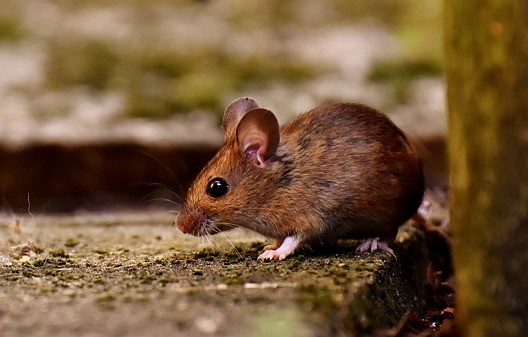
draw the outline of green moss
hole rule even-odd
[[[57,41],[50,44],[49,51],[47,69],[47,83],[53,87],[60,88],[82,85],[95,90],[100,90],[107,89],[115,75],[116,67],[119,60],[118,56],[114,48],[107,43],[97,40],[83,40],[79,41]]]
[[[166,266],[170,265],[170,261],[171,262],[168,258],[164,257],[157,257],[156,259],[155,257],[154,263],[162,266]]]
[[[67,281],[78,280],[83,278],[83,275],[74,273],[68,273],[66,274],[61,274],[60,276],[61,280]]]
[[[171,54],[165,51],[159,52],[158,57],[151,55],[157,51],[152,51],[150,56],[144,58],[137,56],[134,60],[135,76],[134,81],[128,81],[124,85],[127,95],[127,113],[133,117],[163,118],[179,112],[186,112],[196,109],[204,109],[212,111],[223,111],[224,96],[228,93],[249,86],[253,86],[271,81],[295,83],[306,79],[315,75],[314,67],[306,65],[296,61],[276,59],[272,63],[267,55],[255,56],[243,59],[238,59],[224,55],[223,51],[206,49],[198,52],[176,53]]]
[[[220,254],[220,252],[209,248],[204,248],[194,253],[193,256],[194,259],[201,259],[209,257],[218,257]]]
[[[158,278],[154,275],[146,274],[141,274],[137,276],[140,280],[142,285],[143,284],[150,284]]]
[[[331,289],[326,286],[315,284],[306,284],[301,286],[297,288],[298,297],[302,307],[309,311],[316,311],[324,315],[332,315],[337,308],[337,304],[334,297],[335,293]]]
[[[380,83],[388,84],[392,86],[394,92],[393,96],[396,103],[407,103],[409,96],[409,90],[412,83],[416,80],[423,77],[440,77],[443,71],[440,63],[431,60],[421,59],[415,60],[411,59],[409,60],[404,60],[386,61],[375,64],[368,76],[369,80]]]
[[[191,48],[180,48],[176,45],[160,45],[155,41],[148,40],[122,45],[92,38],[81,38],[62,37],[50,39],[47,69],[47,83],[54,89],[65,89],[75,86],[83,86],[96,91],[116,91],[124,96],[124,111],[128,116],[143,118],[167,118],[175,114],[200,109],[222,113],[226,96],[250,89],[254,91],[274,83],[294,84],[315,78],[326,70],[310,64],[306,64],[278,48],[261,49],[253,54],[241,55],[213,43],[196,45]],[[396,32],[404,60],[396,60],[403,65],[377,65],[371,75],[372,80],[387,83],[393,86],[395,102],[406,102],[411,81],[425,73],[437,76],[441,67],[440,3],[434,0],[414,1],[400,0],[396,1],[354,2],[343,0],[329,1],[318,15],[308,15],[297,7],[305,6],[296,1],[287,4],[279,0],[269,0],[265,5],[257,3],[236,4],[228,14],[223,14],[229,29],[266,30],[278,44],[288,34],[290,26],[299,28],[342,23],[347,24],[359,18],[372,17]],[[20,11],[16,5],[2,9],[8,14],[0,16],[0,39],[19,40],[26,34],[20,22]],[[149,2],[139,1],[129,8],[143,24],[148,25],[156,16],[144,15],[160,3],[164,6],[168,5],[163,1]],[[62,1],[60,6],[74,12],[100,6],[105,9],[106,4],[74,5]],[[64,111],[59,108],[47,113],[63,114],[70,108],[65,106]],[[178,5],[183,7],[202,6],[187,1]],[[425,61],[405,61],[412,57]]]
[[[37,293],[40,295],[48,295],[56,292],[56,289],[52,287],[46,286],[42,286],[44,287],[40,287],[37,289]]]
[[[34,267],[42,267],[46,264],[46,260],[42,259],[38,259],[34,261],[33,264]]]
[[[226,308],[237,308],[243,312],[248,308],[261,310],[291,308],[300,310],[304,316],[300,326],[305,326],[304,318],[310,320],[314,317],[342,332],[344,321],[359,327],[361,331],[381,322],[397,320],[402,312],[415,308],[420,296],[413,280],[404,276],[418,268],[415,256],[422,256],[416,251],[402,252],[410,248],[394,247],[398,254],[399,260],[378,253],[355,255],[353,246],[340,245],[327,249],[315,249],[303,256],[295,255],[284,261],[259,262],[255,258],[265,243],[257,242],[234,243],[236,249],[201,249],[194,251],[181,251],[164,255],[151,254],[150,250],[133,245],[126,257],[116,252],[116,245],[105,246],[105,254],[99,254],[88,245],[79,245],[75,256],[68,258],[52,257],[37,260],[40,267],[36,269],[35,264],[22,264],[0,271],[5,286],[20,289],[29,294],[42,295],[55,301],[89,299],[94,303],[95,309],[120,309],[128,303],[143,305],[150,310],[158,308],[146,305],[176,300],[195,306],[205,305]],[[165,291],[170,292],[178,290],[176,299],[172,296],[163,296]],[[147,240],[148,235],[140,235],[137,240]],[[252,289],[243,285],[253,283]],[[163,288],[169,283],[174,283],[168,288]],[[405,293],[399,293],[403,288]]]
[[[163,286],[165,286],[169,283],[173,281],[170,278],[166,277],[160,277],[158,280],[159,284]]]
[[[101,255],[105,255],[109,254],[109,251],[106,249],[100,248],[96,248],[98,249],[94,249],[93,252],[94,252]]]
[[[154,48],[147,46],[145,47],[147,48],[138,50],[129,55],[129,60],[127,64],[130,68],[138,70],[145,73],[167,78],[173,78],[181,76],[196,68],[197,64],[200,64],[205,55],[194,52],[181,52],[168,49]]]
[[[208,48],[190,51],[172,51],[168,49],[153,48],[122,50],[103,41],[95,40],[72,41],[64,40],[51,43],[47,67],[47,80],[50,87],[61,88],[76,86],[85,86],[94,90],[117,90],[125,95],[125,111],[130,117],[165,118],[177,113],[200,109],[222,112],[225,94],[250,86],[258,86],[269,81],[295,83],[314,77],[319,72],[312,66],[283,56],[265,55],[255,55],[244,58],[236,58],[222,50]]]
[[[21,19],[16,15],[0,15],[0,42],[16,42],[22,40],[26,36],[26,32],[24,28],[21,23]]]
[[[254,331],[252,335],[259,337],[272,337],[279,336],[286,337],[302,335],[303,334],[299,334],[299,330],[303,328],[304,324],[302,320],[302,315],[295,310],[282,308],[280,309],[275,309],[264,313],[255,318],[254,321],[252,331]]]
[[[96,297],[96,301],[102,308],[107,309],[114,309],[115,307],[115,302],[117,298],[114,294],[110,294],[106,293],[108,294],[102,294]]]
[[[47,268],[43,270],[43,274],[47,276],[51,276],[53,277],[58,276],[59,272],[57,270],[50,266],[47,267]]]
[[[220,71],[213,72],[203,68],[202,70],[186,74],[169,82],[168,89],[170,93],[169,97],[174,109],[178,109],[182,111],[188,111],[192,109],[201,108],[215,110],[221,107],[222,99],[227,92],[232,89],[232,85],[228,79],[222,77]]]
[[[243,285],[246,281],[247,280],[243,277],[241,277],[241,274],[234,273],[234,274],[225,275],[223,279],[223,282],[228,285]]]
[[[323,70],[313,65],[304,64],[296,60],[278,56],[268,55],[262,56],[255,56],[238,63],[232,63],[231,66],[240,82],[245,80],[253,82],[269,81],[293,83],[298,83],[314,77]],[[274,60],[272,62],[270,58]]]
[[[99,277],[94,278],[92,281],[94,284],[104,284],[107,282],[103,279],[105,278]]]
[[[254,241],[249,244],[249,250],[252,251],[261,251],[263,250],[266,243],[265,243],[261,241]],[[235,247],[238,247],[238,245],[235,245]]]
[[[195,268],[195,269],[192,270],[192,275],[198,276],[202,276],[204,275],[204,271],[200,269]]]
[[[442,73],[442,69],[441,65],[430,60],[423,60],[402,60],[388,61],[377,63],[372,69],[369,75],[369,79],[377,82],[404,81],[408,81],[427,76],[440,76]]]
[[[238,285],[244,285],[242,284],[246,283],[246,279],[242,277],[238,277],[234,276],[236,277],[230,277],[224,278],[224,283],[231,286]]]
[[[56,249],[58,250],[53,250],[49,252],[50,256],[55,257],[64,258],[68,258],[69,256],[69,254],[64,251],[66,250],[62,249]]]
[[[80,242],[77,240],[73,238],[68,238],[70,239],[67,239],[65,243],[63,244],[67,247],[71,248],[77,246]]]
[[[137,295],[135,296],[127,296],[123,298],[123,301],[129,303],[146,303],[150,301],[150,298],[147,296]]]

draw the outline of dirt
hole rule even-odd
[[[182,235],[171,223],[173,215],[158,211],[128,212],[121,213],[23,217],[5,215],[1,218],[0,293],[0,331],[3,336],[205,336],[275,336],[320,336],[344,335],[354,330],[366,331],[383,321],[370,296],[376,296],[385,303],[381,306],[394,313],[401,311],[398,295],[412,307],[421,293],[414,288],[406,294],[390,295],[394,303],[385,299],[391,288],[383,283],[383,272],[390,274],[384,282],[397,283],[399,269],[404,269],[408,259],[404,242],[395,246],[399,260],[382,253],[356,255],[354,242],[345,242],[333,247],[306,249],[290,259],[279,262],[259,262],[256,258],[266,242],[261,236],[241,230],[232,231],[221,236],[200,239]]]

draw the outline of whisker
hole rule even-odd
[[[200,238],[200,245],[202,250],[207,248],[207,242],[205,241],[209,241],[208,240],[207,236],[202,236],[198,237]]]
[[[209,233],[204,233],[203,237],[207,242],[207,247],[203,248],[205,249],[209,249],[213,250],[216,243],[212,237]]]
[[[168,208],[171,209],[175,207],[180,209],[183,197],[165,185],[160,183],[150,183],[145,185],[152,188],[157,187],[157,188],[139,199],[139,203],[143,204],[154,205],[161,208],[166,209]]]
[[[229,228],[238,228],[241,227],[237,225],[232,223],[224,222],[219,222],[216,224],[220,225],[225,226]]]
[[[27,193],[27,204],[28,202],[27,212],[28,212],[32,219],[32,227],[29,233],[29,237],[31,237],[34,229],[35,229],[36,225],[36,223],[35,218],[31,211],[31,208],[30,195],[31,194]]]
[[[169,199],[170,198],[160,197],[150,197],[144,196],[140,201],[141,204],[155,205],[163,207],[167,207],[171,209],[175,208],[180,208],[181,206],[181,202]]]
[[[208,236],[213,242],[216,246],[219,251],[222,251],[221,247],[217,241],[213,236],[214,235],[212,235],[208,233]]]
[[[212,228],[211,229],[214,235],[218,234],[220,235],[224,238],[235,251],[238,257],[242,258],[242,256],[237,248],[233,243],[223,231],[216,227]],[[235,225],[230,223],[222,222],[223,223],[218,223],[220,224],[227,227],[237,228],[238,226]],[[214,238],[212,238],[215,242]],[[219,244],[218,247],[220,248]]]
[[[174,205],[179,206],[182,204],[180,202],[176,201],[167,198],[159,197],[155,197],[157,198],[153,198],[146,201],[148,203],[158,202],[162,202],[166,203],[170,205]]]
[[[222,236],[230,245],[234,250],[236,254],[239,258],[242,258],[242,255],[241,255],[239,250],[238,249],[225,233],[221,232],[218,233],[222,235]]]
[[[182,198],[180,194],[173,190],[167,185],[162,183],[150,183],[146,186],[158,187],[169,194],[176,198],[180,199],[181,200]]]

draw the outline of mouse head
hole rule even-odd
[[[229,104],[224,113],[222,125],[224,132],[224,145],[213,158],[204,168],[190,187],[177,222],[177,226],[182,232],[194,235],[212,234],[238,226],[251,227],[251,223],[258,220],[259,210],[263,200],[269,197],[272,191],[274,172],[276,168],[276,152],[278,148],[280,137],[278,120],[271,111],[259,107],[255,100],[246,97],[238,99]]]

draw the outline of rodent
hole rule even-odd
[[[360,104],[338,103],[316,108],[299,116],[281,127],[272,112],[259,106],[253,98],[246,97],[230,102],[223,115],[224,144],[199,174],[189,189],[176,222],[178,228],[184,233],[197,236],[213,234],[236,227],[245,227],[275,240],[258,258],[281,260],[293,253],[298,246],[319,243],[330,243],[338,239],[367,239],[356,250],[363,251],[380,249],[393,254],[388,245],[395,237],[399,227],[416,213],[424,195],[424,179],[422,163],[416,150],[404,134],[388,117],[374,109]]]

